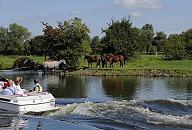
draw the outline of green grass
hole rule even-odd
[[[20,56],[15,56],[17,55],[11,56],[4,56],[0,55],[0,69],[3,70],[12,68],[14,62],[18,57],[22,57]],[[42,63],[44,61],[44,57],[40,56],[30,56],[30,58],[31,58],[38,62],[38,63]]]
[[[119,67],[119,63],[114,63],[114,67],[113,68],[109,68],[109,66],[107,69],[114,69],[118,70],[129,69],[158,69],[175,70],[185,70],[192,71],[192,60],[181,60],[167,61],[162,59],[162,56],[157,56],[157,57],[154,55],[142,55],[138,60],[132,61],[126,61],[126,63],[124,67]],[[87,67],[87,61],[81,61],[80,63],[81,67]],[[94,64],[93,62],[93,67],[90,68],[96,68],[95,62]],[[105,69],[107,68],[103,68]]]
[[[126,63],[124,67],[119,67],[119,63],[114,63],[114,67],[112,68],[100,68],[102,69],[106,69],[121,70],[144,69],[157,69],[174,70],[181,70],[192,71],[192,60],[183,60],[175,61],[177,60],[171,61],[167,61],[163,60],[161,55],[160,54],[157,58],[155,55],[142,55],[140,58],[134,61],[126,61]],[[10,69],[13,65],[14,61],[21,56],[0,56],[0,69],[2,70],[6,69]],[[33,59],[39,63],[43,63],[44,59],[44,57],[42,56],[29,56]],[[85,62],[82,56],[80,59],[80,68],[87,67],[87,63],[86,59]],[[90,69],[96,69],[96,65],[97,64],[93,63],[93,67],[90,67]]]

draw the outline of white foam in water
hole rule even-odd
[[[129,101],[114,101],[103,103],[91,103],[89,102],[77,104],[72,104],[64,106],[62,106],[60,110],[52,114],[53,116],[68,115],[81,115],[95,117],[103,118],[108,119],[112,119],[116,120],[116,116],[122,116],[118,113],[126,114],[127,111],[129,113],[126,115],[121,115],[123,116],[127,116],[132,117],[137,116],[138,118],[142,118],[143,120],[147,120],[148,123],[157,124],[164,124],[183,125],[192,125],[192,115],[179,116],[175,115],[167,114],[163,114],[152,111],[150,109],[142,107],[143,106],[134,105],[141,101],[136,100],[133,100]],[[183,101],[178,101],[176,102],[180,102],[184,103]]]
[[[55,112],[56,113],[52,113],[52,115],[63,115],[76,114],[89,116],[91,115],[89,111],[92,109],[92,105],[91,107],[92,103],[91,102],[88,102],[84,103],[80,103],[78,104],[76,103],[63,106],[59,106],[62,108],[60,110]]]
[[[192,103],[192,100],[181,100],[169,99],[169,101],[179,103],[183,105],[188,106],[190,105],[191,107]]]

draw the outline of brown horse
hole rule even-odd
[[[107,65],[109,62],[110,57],[114,56],[111,54],[105,54],[107,55],[102,55],[101,58],[102,65],[103,69],[105,66],[107,69]]]
[[[111,64],[110,65],[110,67],[113,67],[113,63],[115,62],[119,62],[120,63],[120,67],[124,67],[123,66],[125,63],[125,57],[122,55],[118,54],[114,55],[111,54],[109,55],[102,56],[102,67],[104,67],[105,63],[107,68],[107,63]]]
[[[96,62],[96,67],[98,67],[99,69],[100,65],[101,58],[97,56],[86,56],[85,55],[84,60],[87,60],[88,64],[88,68],[90,64],[92,68],[92,62]]]

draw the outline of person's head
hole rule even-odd
[[[13,86],[13,80],[9,79],[8,82],[8,87]]]
[[[15,82],[16,86],[17,85],[21,83],[23,78],[21,77],[16,77]]]
[[[34,83],[36,84],[39,83],[38,79],[34,79]]]

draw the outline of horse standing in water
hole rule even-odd
[[[42,63],[44,64],[42,64],[44,68],[45,73],[47,70],[48,72],[54,70],[58,69],[59,71],[59,68],[60,64],[64,64],[65,66],[66,62],[65,60],[62,60],[58,61],[46,61]]]
[[[84,60],[87,60],[88,64],[88,68],[90,64],[92,68],[92,62],[96,62],[96,67],[98,67],[99,69],[100,65],[101,58],[97,56],[86,56],[85,55]]]

